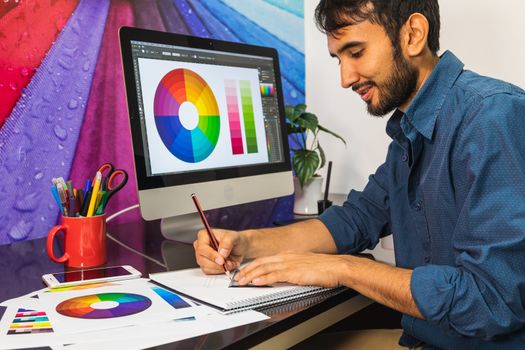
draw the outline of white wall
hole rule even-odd
[[[322,125],[338,133],[347,140],[347,147],[331,136],[321,136],[320,140],[328,159],[333,161],[331,192],[346,193],[351,189],[363,189],[369,176],[384,160],[390,139],[385,133],[385,127],[388,116],[382,119],[368,115],[364,104],[356,93],[340,87],[337,61],[329,56],[326,46],[326,37],[316,29],[313,18],[317,0],[305,0],[305,48],[306,70],[306,100],[309,110],[317,114]],[[441,52],[449,49],[465,63],[465,68],[508,81],[525,89],[525,22],[522,17],[525,12],[525,0],[502,0],[496,3],[486,0],[439,0],[441,17]],[[379,247],[375,251],[376,258],[393,263],[393,252],[384,250]],[[383,245],[391,245],[391,240],[386,240]]]

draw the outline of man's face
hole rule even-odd
[[[338,58],[340,65],[341,85],[345,88],[351,87],[367,104],[368,112],[375,116],[383,116],[396,108],[406,109],[415,94],[418,78],[418,70],[414,67],[404,58],[400,48],[395,49],[383,28],[368,21],[364,21],[357,24],[342,28],[332,35],[328,34],[328,48],[331,55]]]

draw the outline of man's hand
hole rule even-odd
[[[236,276],[236,280],[242,285],[250,283],[257,285],[267,285],[279,282],[287,282],[300,285],[314,285],[326,287],[336,287],[341,285],[339,275],[344,269],[344,260],[342,256],[310,253],[285,253],[256,259],[244,267]]]
[[[236,231],[217,229],[212,229],[219,243],[219,252],[215,251],[211,245],[210,239],[205,229],[199,231],[197,240],[193,244],[195,251],[196,260],[202,271],[207,274],[219,274],[224,273],[223,264],[229,272],[239,267],[243,260],[246,249],[247,243],[240,233]]]

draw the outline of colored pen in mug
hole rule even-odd
[[[85,216],[89,217],[93,216],[95,210],[95,206],[97,199],[101,181],[102,177],[102,173],[97,171],[90,201],[87,213],[87,215]]]
[[[55,185],[51,187],[51,191],[54,198],[60,210],[62,215],[64,215],[64,212],[60,199],[56,185],[56,182]]]
[[[57,189],[59,196],[61,204],[61,206],[63,210],[63,215],[67,217],[68,215],[69,217],[69,212],[66,199],[65,194],[63,187],[61,183],[57,183]]]

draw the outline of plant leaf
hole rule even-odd
[[[294,113],[294,120],[296,120],[300,115],[304,113],[307,107],[305,104],[297,104],[296,106],[295,104],[293,115]]]
[[[285,117],[288,122],[287,124],[291,125],[292,127],[295,122],[295,120],[298,116],[295,115],[295,110],[293,106],[287,105],[285,108]]]
[[[330,134],[341,140],[345,145],[346,147],[346,142],[342,137],[335,133],[327,129],[319,124],[318,125],[318,129],[322,131]]]
[[[301,187],[311,178],[312,178],[319,165],[319,157],[316,151],[312,150],[306,150],[298,150],[293,154],[292,161],[293,166],[295,171],[295,175],[298,177]]]
[[[318,127],[318,119],[316,115],[312,113],[306,112],[300,115],[300,116],[296,121],[299,126],[305,128],[309,130],[313,133],[315,134],[316,130]]]
[[[319,142],[317,142],[317,146],[319,153],[321,162],[320,163],[319,169],[323,168],[326,162],[326,159],[324,151],[321,146]]]

